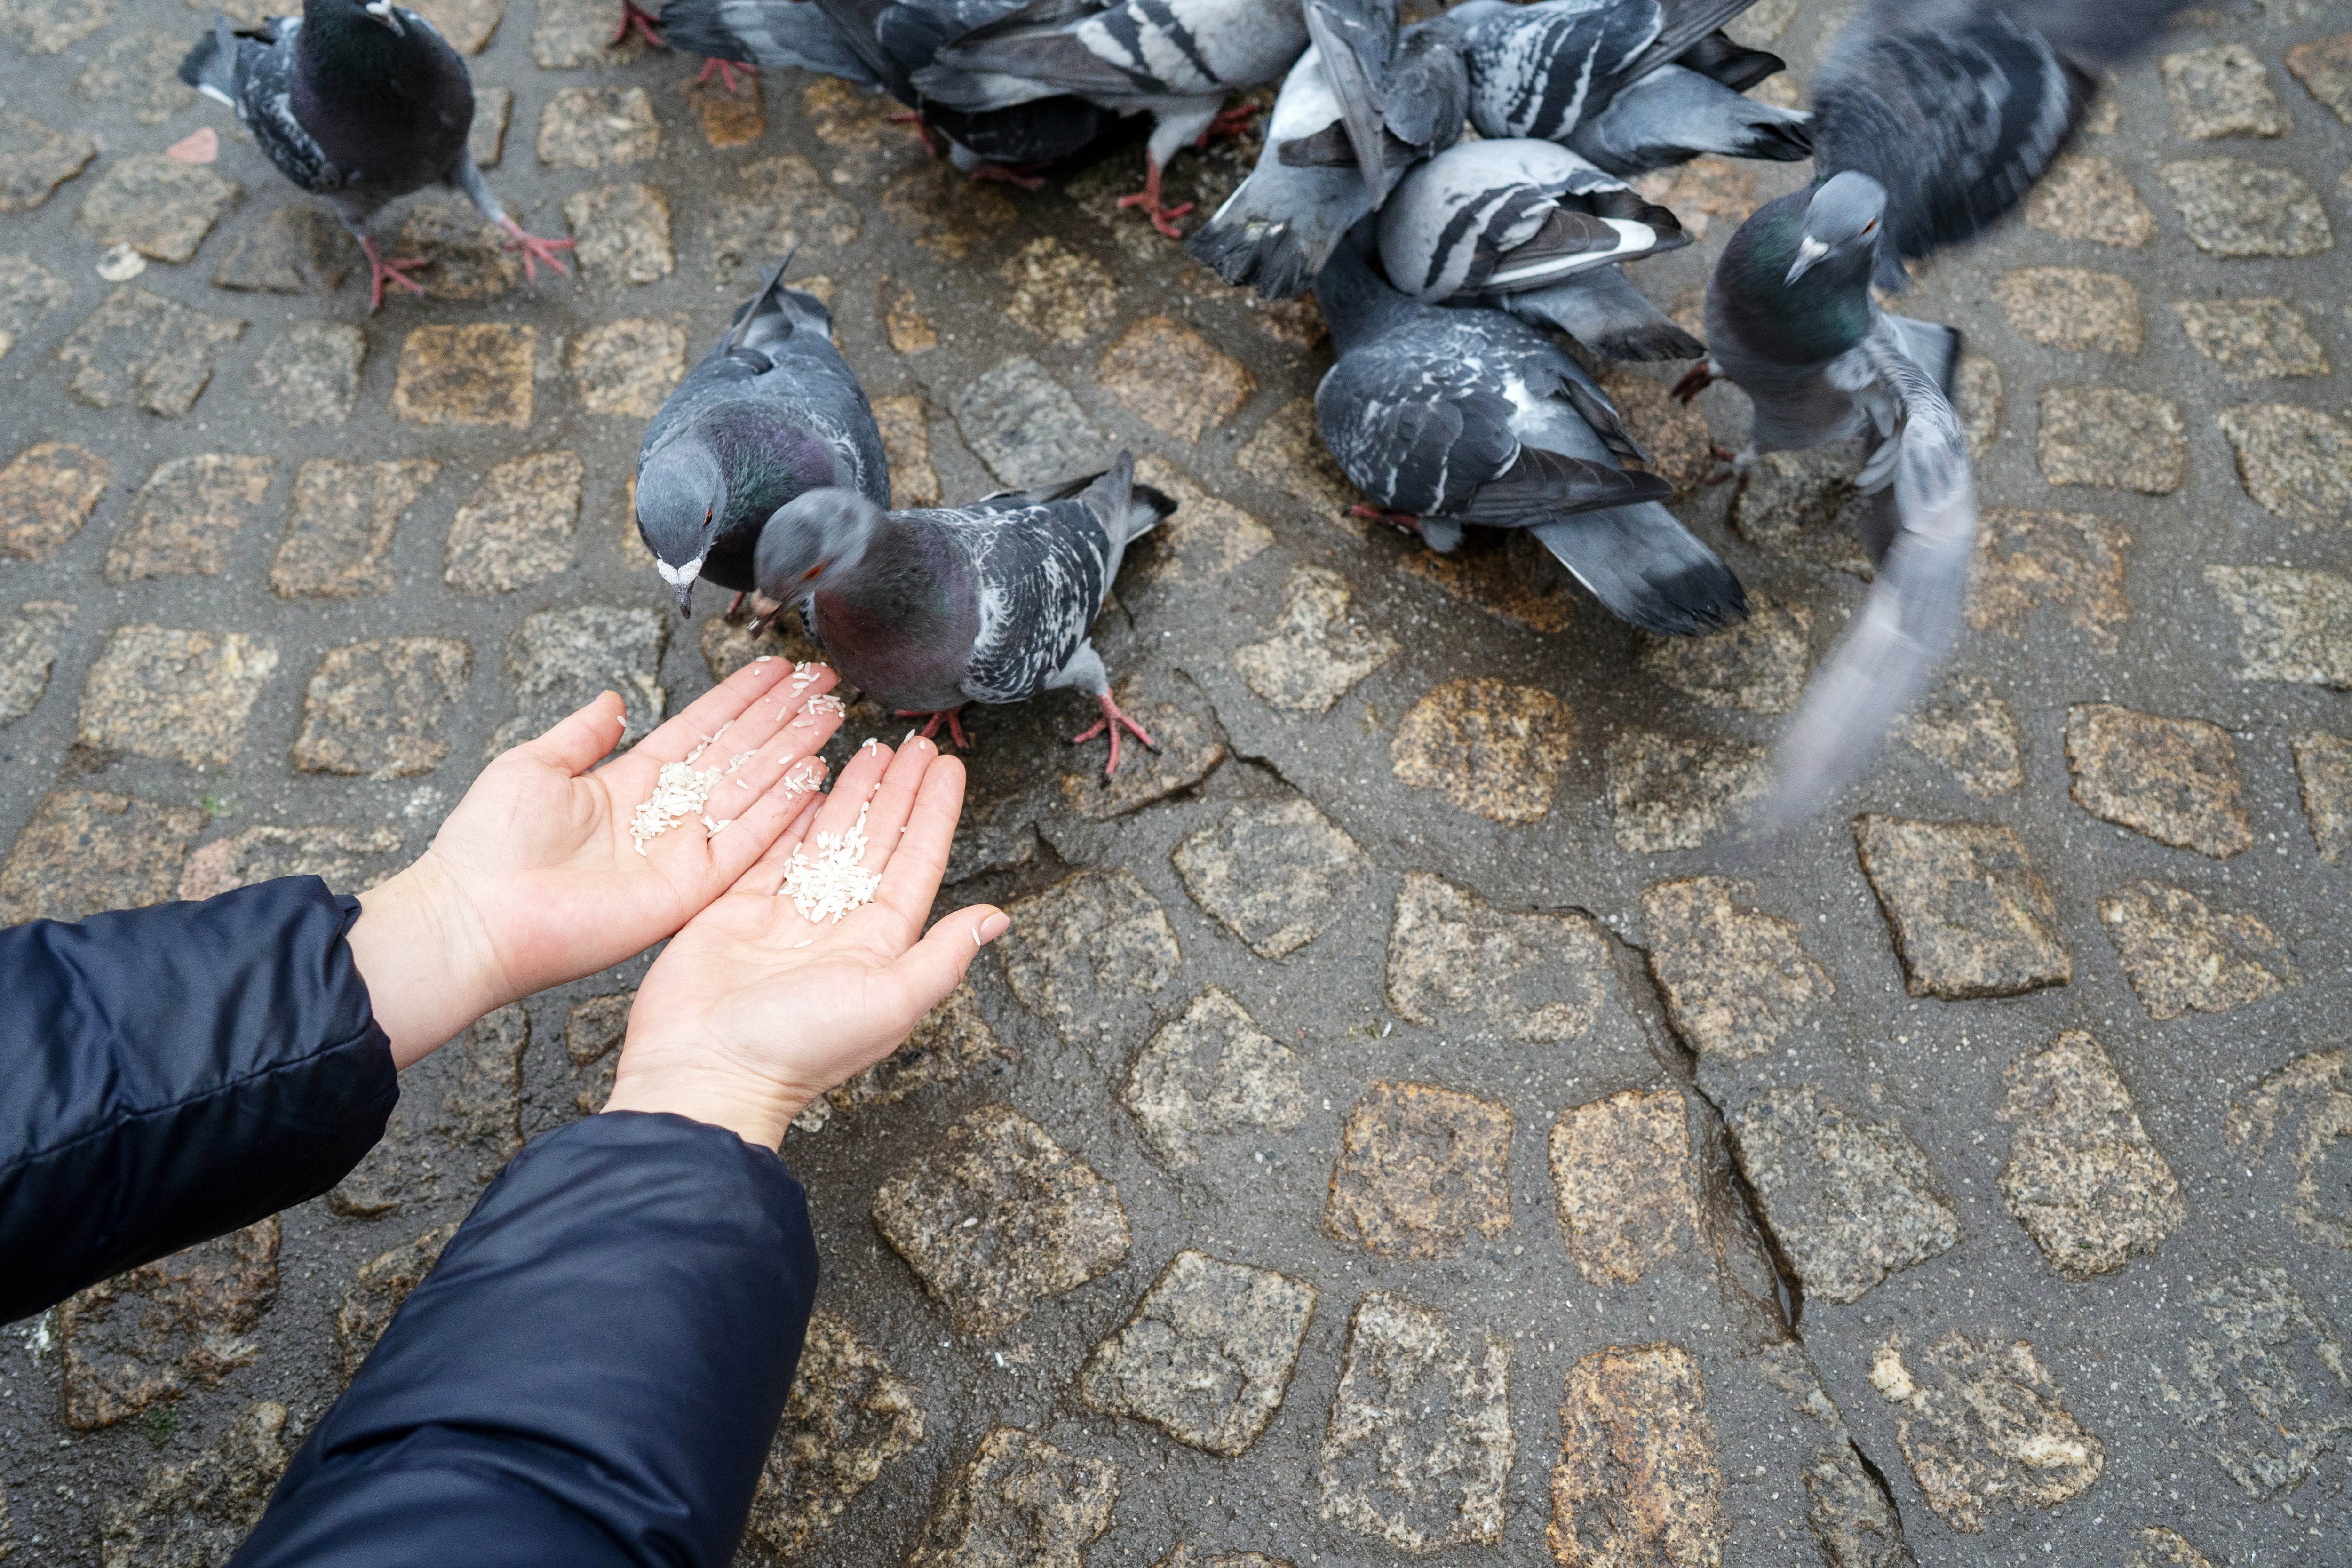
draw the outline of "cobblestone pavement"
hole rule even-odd
[[[1744,626],[1700,643],[1643,639],[1515,543],[1446,561],[1348,522],[1303,402],[1329,357],[1312,310],[1236,297],[1111,204],[1141,173],[1134,145],[1035,195],[962,184],[838,83],[774,75],[750,101],[691,87],[692,60],[602,43],[611,0],[435,0],[426,9],[476,55],[491,180],[530,227],[577,236],[583,277],[528,284],[463,208],[425,198],[385,215],[433,290],[365,316],[351,246],[230,132],[209,168],[162,161],[164,145],[223,119],[168,78],[210,10],[151,0],[0,0],[0,921],[197,895],[299,868],[360,888],[417,851],[488,752],[614,685],[639,731],[751,651],[715,616],[678,625],[628,525],[627,483],[642,420],[786,244],[877,401],[907,501],[1065,474],[1129,444],[1183,509],[1129,563],[1098,638],[1126,697],[1170,744],[1103,791],[1056,739],[1086,720],[1075,697],[982,714],[953,898],[1006,900],[1016,927],[901,1056],[828,1097],[784,1148],[812,1194],[827,1283],[744,1560],[863,1564],[1669,1563],[2343,1563],[2352,1541],[2352,542],[2351,276],[2352,34],[2324,0],[2237,0],[2193,14],[2111,88],[2091,132],[2001,235],[1927,271],[1906,308],[1966,331],[1965,401],[1989,511],[1965,653],[1863,789],[1769,862],[1706,847],[1753,795],[1774,728],[1863,590],[1839,458],[1770,458],[1742,492],[1699,482],[1745,412],[1727,387],[1677,413],[1658,374],[1614,368],[1610,383],[1757,606]],[[326,1199],[107,1284],[9,1335],[0,1357],[0,1553],[35,1563],[215,1563],[493,1170],[528,1137],[601,1102],[637,964],[496,1014],[412,1076],[390,1141]],[[1801,169],[1702,162],[1652,184],[1703,239],[1639,273],[1686,321],[1722,237]],[[1840,8],[1764,0],[1738,28],[1790,55],[1799,86]],[[1250,143],[1178,160],[1173,183],[1213,201],[1255,153]],[[865,708],[837,743],[898,730]]]

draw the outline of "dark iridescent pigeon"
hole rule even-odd
[[[1349,479],[1387,510],[1357,510],[1406,527],[1443,553],[1458,548],[1464,525],[1528,529],[1608,609],[1640,626],[1665,634],[1693,635],[1745,616],[1745,595],[1731,571],[1659,503],[1672,489],[1652,474],[1626,472],[1615,459],[1643,456],[1612,405],[1581,367],[1533,327],[1490,309],[1427,306],[1400,295],[1376,277],[1351,241],[1339,247],[1315,289],[1339,357],[1317,390],[1316,413],[1326,444]]]
[[[1644,201],[1625,184],[1559,144],[1528,138],[1466,142],[1411,170],[1392,192],[1379,218],[1379,250],[1389,281],[1401,291],[1422,301],[1477,300],[1540,324],[1559,327],[1609,357],[1639,360],[1699,357],[1705,349],[1628,283],[1620,264],[1687,245],[1689,237],[1669,210]]]
[[[635,509],[640,533],[656,558],[656,569],[675,593],[680,616],[689,616],[693,584],[707,580],[740,596],[754,586],[753,556],[762,528],[775,510],[806,491],[845,487],[885,507],[890,500],[888,467],[869,401],[831,340],[831,315],[815,297],[781,284],[788,256],[761,294],[740,309],[724,337],[668,397],[647,427],[637,463]]]
[[[1108,779],[1118,769],[1124,730],[1150,747],[1156,742],[1119,708],[1087,631],[1106,602],[1128,545],[1176,510],[1172,500],[1134,481],[1132,455],[1122,451],[1108,472],[1027,491],[998,493],[967,507],[891,512],[855,491],[830,489],[803,495],[776,511],[761,535],[756,560],[762,616],[792,605],[845,680],[904,715],[927,717],[926,736],[945,721],[958,744],[965,744],[957,711],[966,703],[1013,704],[1053,689],[1076,688],[1094,696],[1102,716],[1073,743],[1109,735]]]
[[[299,185],[329,200],[360,244],[371,268],[371,311],[380,306],[384,283],[425,292],[404,270],[425,266],[423,259],[386,259],[365,230],[370,217],[388,202],[437,182],[453,185],[512,237],[531,278],[541,260],[565,271],[557,252],[574,242],[530,236],[506,214],[488,185],[467,147],[475,99],[466,64],[424,18],[386,0],[305,0],[302,18],[269,17],[255,31],[235,32],[225,16],[178,67],[181,80],[232,108],[271,162]]]

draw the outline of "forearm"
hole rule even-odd
[[[429,851],[410,867],[360,896],[360,913],[347,934],[352,956],[373,1002],[375,1018],[390,1043],[394,1066],[404,1069],[460,1033],[475,1020],[538,987],[517,989],[495,962],[496,946],[451,877]]]

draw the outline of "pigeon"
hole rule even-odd
[[[1147,144],[1147,180],[1144,191],[1120,198],[1119,206],[1139,206],[1162,236],[1181,239],[1173,220],[1192,209],[1190,203],[1170,208],[1161,199],[1161,177],[1167,163],[1184,143],[1243,128],[1255,110],[1219,112],[1227,93],[1280,79],[1309,43],[1301,0],[1122,0],[1101,10],[1063,17],[1070,0],[1036,0],[1001,22],[979,29],[939,52],[932,63],[913,73],[913,86],[929,100],[966,110],[998,109],[1067,92],[1117,113],[1150,112],[1155,121]]]
[[[1076,688],[1094,696],[1101,716],[1072,743],[1109,736],[1106,783],[1117,774],[1125,731],[1156,751],[1156,742],[1115,700],[1105,667],[1087,633],[1108,598],[1127,546],[1176,510],[1169,496],[1134,481],[1132,455],[1123,450],[1108,471],[1039,489],[994,494],[967,507],[893,512],[856,489],[819,489],[793,499],[768,520],[757,547],[758,610],[765,616],[790,604],[845,679],[903,715],[926,717],[926,737],[944,720],[958,745],[966,745],[958,710],[967,703],[1013,704],[1051,689]]]
[[[1753,0],[1543,0],[1525,6],[1495,0],[1470,0],[1450,13],[1464,35],[1470,85],[1469,117],[1482,137],[1529,137],[1563,142],[1612,174],[1628,174],[1682,162],[1704,153],[1780,161],[1800,160],[1811,153],[1810,114],[1747,100],[1741,89],[1780,68],[1776,57],[1736,46],[1715,30]]]
[[[436,182],[455,186],[512,238],[532,279],[540,261],[566,271],[557,253],[575,242],[530,236],[503,210],[474,162],[467,143],[475,104],[466,64],[423,16],[384,0],[305,0],[302,17],[273,16],[251,31],[234,31],[226,16],[216,17],[214,33],[194,46],[177,69],[182,81],[231,108],[273,163],[299,185],[329,200],[359,243],[371,267],[371,312],[380,307],[386,282],[422,295],[423,287],[404,273],[427,264],[423,258],[387,259],[366,232],[367,222],[384,204]]]
[[[1653,474],[1626,472],[1616,460],[1643,455],[1607,398],[1577,363],[1528,324],[1492,309],[1428,306],[1398,293],[1377,278],[1352,241],[1339,245],[1315,288],[1339,357],[1316,391],[1316,411],[1326,444],[1349,479],[1384,508],[1356,510],[1404,527],[1444,553],[1459,548],[1464,525],[1528,529],[1609,610],[1638,626],[1667,635],[1695,635],[1745,616],[1745,592],[1727,566],[1659,503],[1672,489]]]
[[[1560,327],[1612,358],[1699,358],[1705,348],[1642,297],[1623,277],[1621,263],[1686,246],[1691,239],[1668,210],[1644,201],[1623,183],[1554,142],[1501,138],[1465,142],[1412,169],[1400,182],[1379,216],[1379,251],[1386,276],[1399,291],[1426,303],[1474,299],[1539,324]]]
[[[1377,206],[1398,172],[1454,144],[1463,131],[1468,83],[1455,32],[1445,17],[1407,28],[1378,75],[1383,170],[1378,182],[1362,177],[1341,97],[1324,68],[1322,46],[1311,45],[1286,78],[1269,120],[1264,150],[1250,176],[1185,243],[1187,251],[1230,284],[1253,287],[1268,300],[1294,298],[1308,289],[1345,233]]]
[[[647,427],[637,461],[635,508],[639,531],[683,617],[689,616],[693,586],[701,580],[737,591],[737,604],[754,584],[753,554],[763,526],[777,509],[804,492],[843,487],[885,507],[890,500],[888,467],[869,401],[832,341],[830,312],[814,296],[782,285],[788,255],[756,298],[738,310],[727,332],[664,403]]]

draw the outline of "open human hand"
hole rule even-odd
[[[773,1148],[807,1102],[890,1053],[960,981],[981,948],[1009,928],[1009,918],[988,905],[966,908],[921,931],[942,878],[963,796],[964,768],[927,741],[910,737],[897,752],[871,742],[845,767],[831,795],[803,807],[797,820],[727,891],[686,925],[657,959],[636,994],[607,1110],[670,1111],[735,1131],[748,1141]],[[789,894],[778,896],[796,848],[855,828],[862,816],[867,847],[856,863],[881,879],[872,901],[838,918],[807,919]]]
[[[598,765],[623,734],[623,700],[608,691],[541,736],[505,752],[482,771],[417,862],[363,895],[349,942],[398,1065],[408,1066],[489,1010],[553,984],[595,973],[672,935],[761,859],[815,795],[825,767],[815,756],[841,722],[838,700],[819,701],[835,683],[831,668],[771,658],[747,665],[618,757]],[[696,768],[723,772],[699,815],[728,826],[713,834],[693,815],[638,847],[631,828],[667,763],[683,763],[701,747]]]

